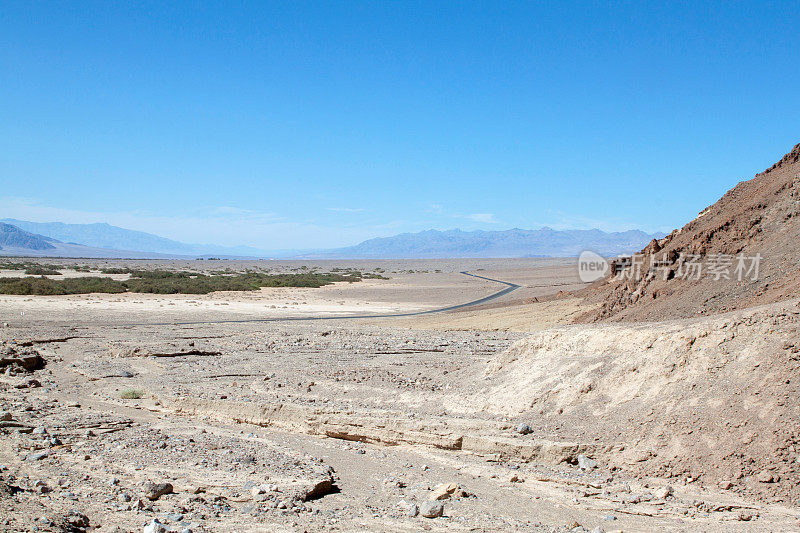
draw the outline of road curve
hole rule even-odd
[[[125,327],[148,326],[191,325],[239,323],[283,322],[306,321],[337,320],[365,319],[410,317],[445,312],[482,304],[497,299],[518,289],[520,285],[512,283],[462,271],[461,274],[505,285],[503,289],[488,296],[464,303],[429,310],[403,313],[399,313],[329,316],[285,317],[258,318],[248,319],[235,319],[199,321],[155,322],[106,324],[110,326],[121,326]]]

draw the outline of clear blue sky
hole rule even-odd
[[[340,246],[374,236],[433,228],[498,229],[534,227],[669,230],[688,221],[737,182],[771,165],[800,140],[800,71],[797,67],[797,2],[662,2],[582,3],[416,2],[221,2],[24,2],[0,5],[0,217],[77,222],[105,221],[186,241],[252,245],[270,249]]]

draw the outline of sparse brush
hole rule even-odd
[[[141,399],[143,396],[143,391],[136,389],[127,389],[122,391],[120,395],[120,399]]]

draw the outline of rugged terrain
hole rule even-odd
[[[692,221],[662,239],[653,242],[642,251],[641,279],[604,280],[588,291],[587,304],[600,306],[585,315],[578,321],[606,319],[632,321],[690,317],[729,311],[750,306],[776,302],[800,296],[800,276],[797,237],[800,232],[800,143],[775,164],[752,179],[740,183]],[[758,275],[736,275],[737,256],[752,257],[761,256]],[[681,272],[688,272],[688,262],[684,260],[692,254],[700,256],[705,267],[699,276],[682,277]],[[730,268],[725,275],[719,276],[708,270],[708,259],[726,260],[718,254],[730,257]],[[654,261],[661,262],[653,272]],[[752,262],[746,261],[745,265],[748,269]]]
[[[2,297],[1,313],[0,427],[1,528],[10,531],[295,531],[615,531],[695,530],[714,531],[798,530],[795,383],[796,367],[798,303],[790,301],[720,316],[644,325],[619,324],[571,325],[578,300],[561,292],[581,287],[572,261],[522,260],[424,263],[383,262],[390,279],[309,289],[264,289],[258,292],[182,296],[125,294],[58,297]],[[481,297],[498,289],[490,282],[461,275],[463,267],[522,286],[502,300],[454,312],[413,317],[348,320],[335,317],[369,309],[424,310]],[[263,321],[291,316],[315,318],[303,321]]]

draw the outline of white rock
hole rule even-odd
[[[581,470],[592,470],[598,466],[598,463],[592,459],[583,455],[578,455],[578,465]]]
[[[657,489],[653,492],[654,497],[658,499],[665,499],[673,493],[673,488],[668,485],[664,487]]]
[[[142,533],[168,533],[169,529],[158,521],[158,519],[153,519],[151,523],[145,526]]]

